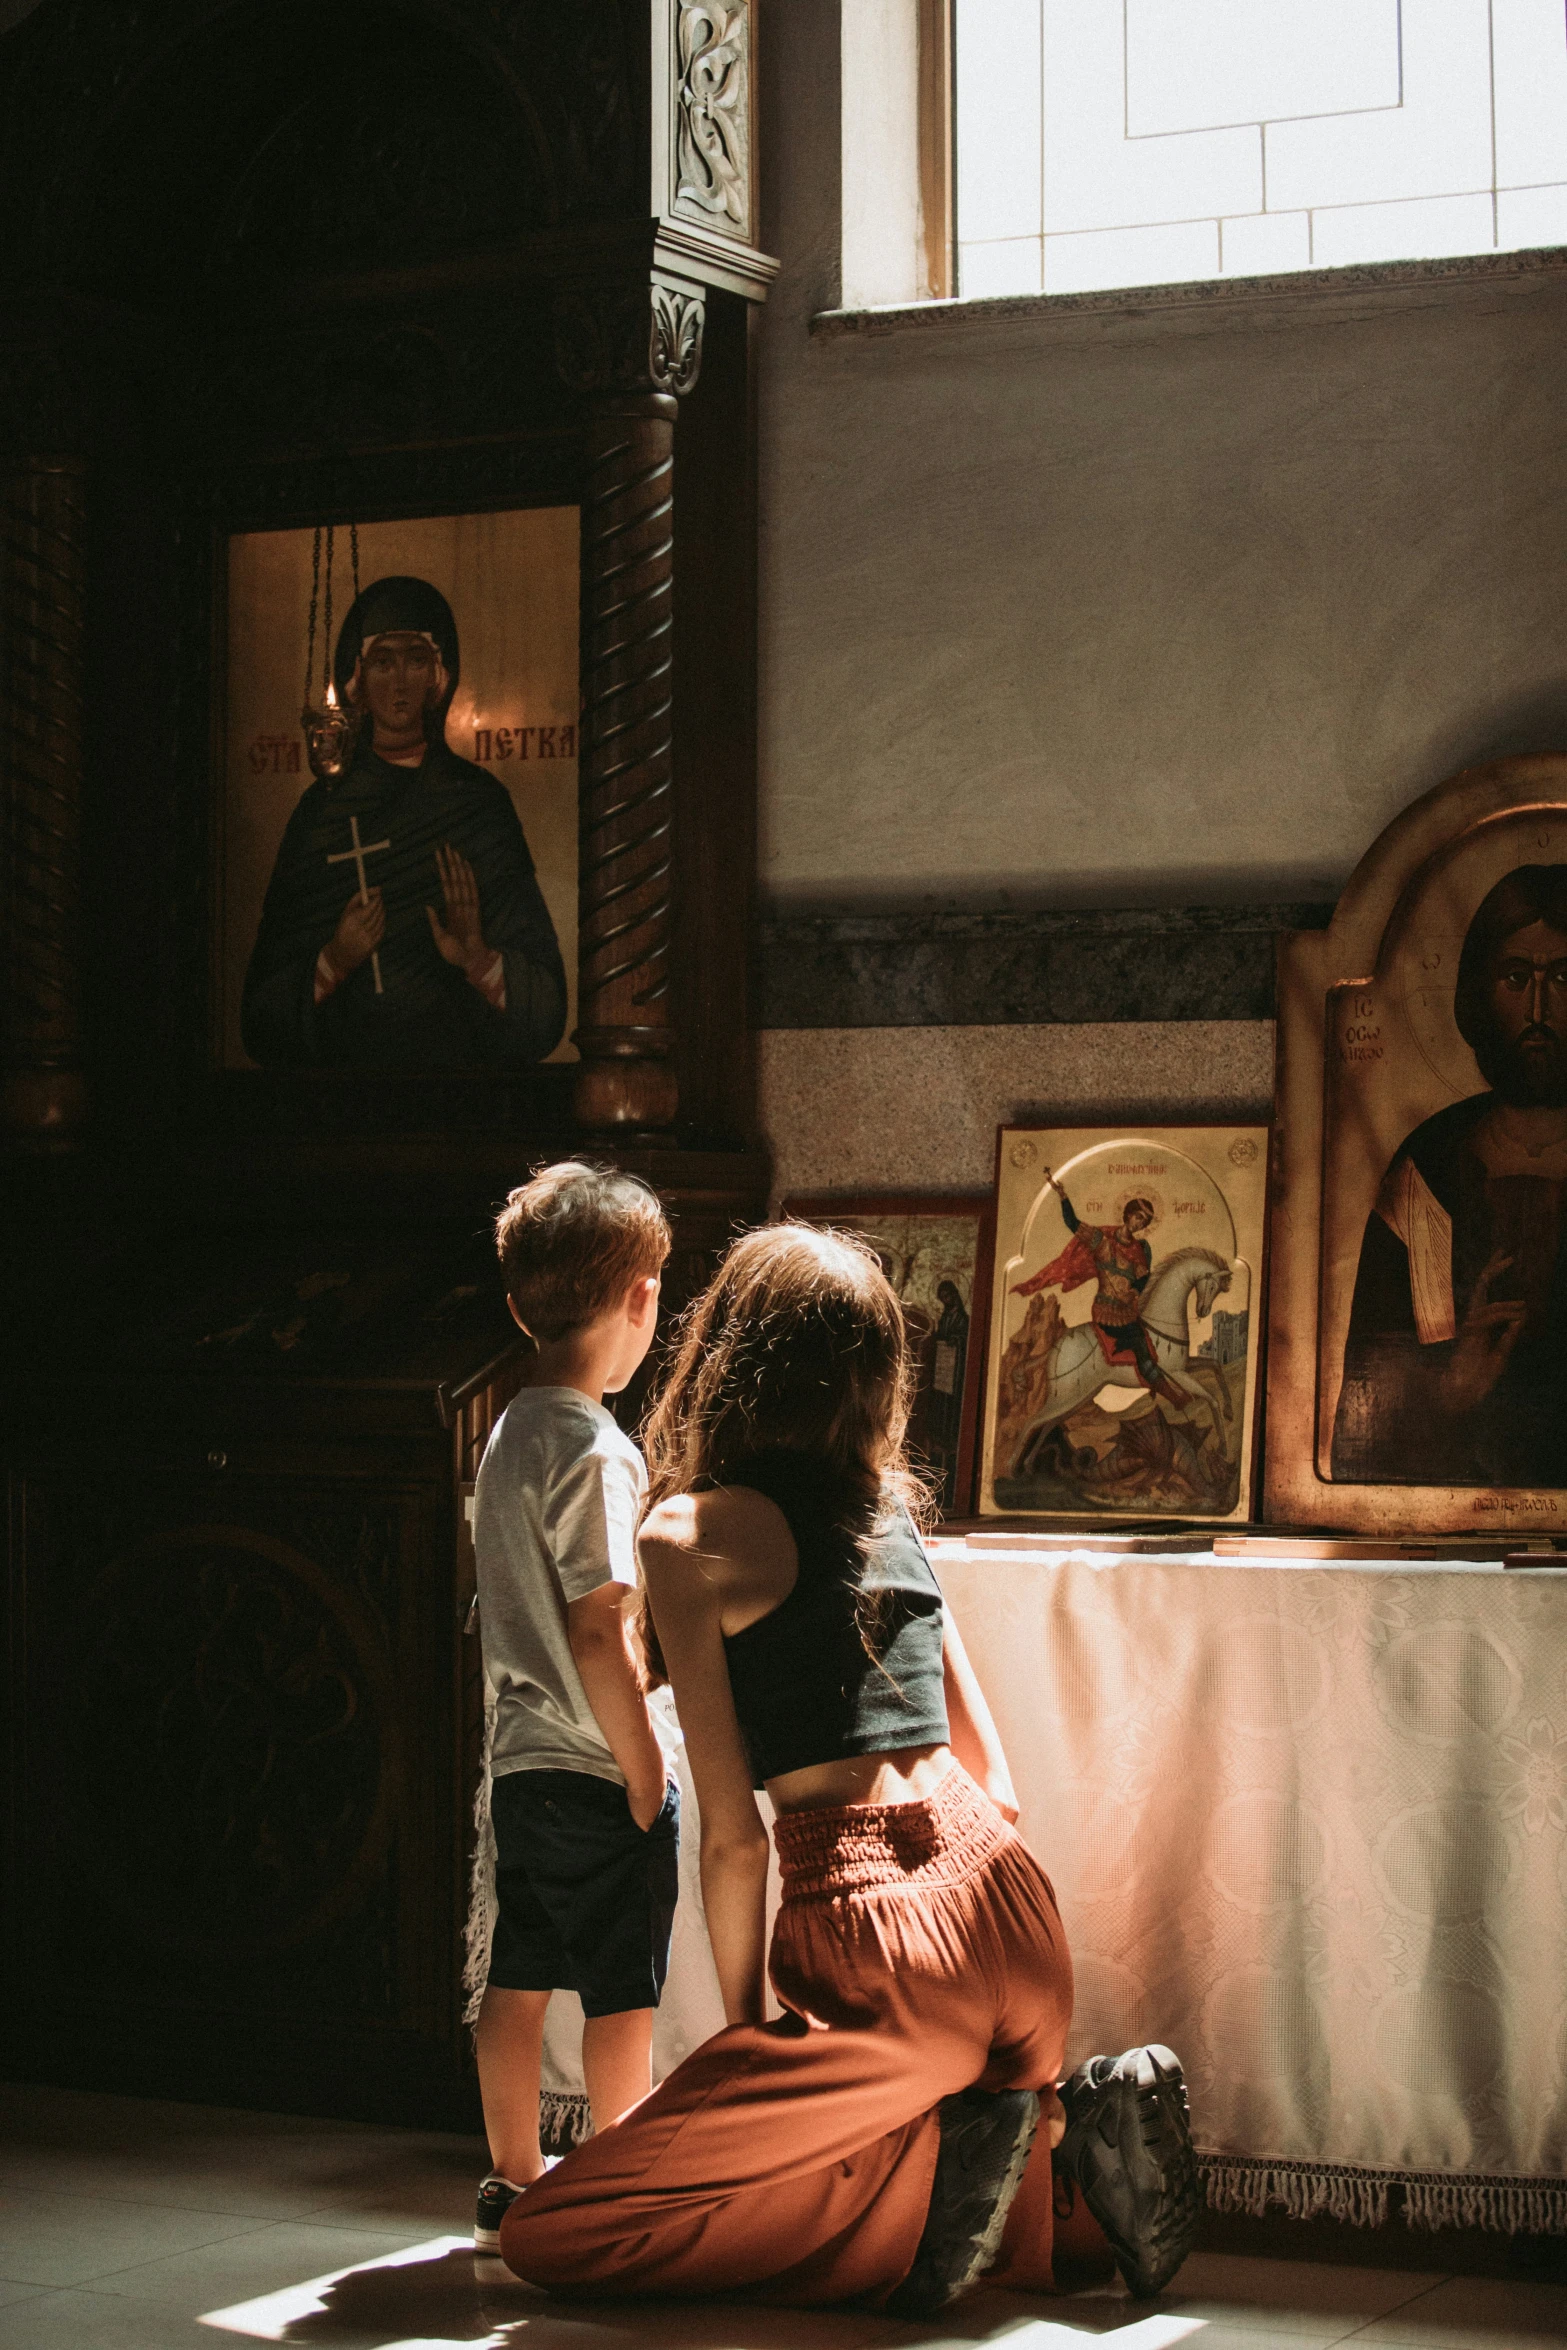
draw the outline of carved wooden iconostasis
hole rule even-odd
[[[6,486],[0,691],[7,825],[3,1088],[12,1687],[5,1883],[5,2063],[36,2077],[431,2121],[473,2118],[456,1983],[479,1694],[461,1501],[519,1362],[484,1235],[493,1203],[543,1157],[587,1150],[655,1181],[677,1232],[665,1296],[688,1295],[735,1224],[762,1214],[746,968],[754,851],[754,319],[774,269],[755,242],[753,8],[668,0],[149,0],[44,0],[0,45],[0,455]],[[453,795],[530,851],[568,997],[507,1043],[494,1022],[529,973],[500,936],[487,1008],[461,998],[475,1049],[383,1051],[373,1021],[425,919],[357,965],[297,1051],[242,1015],[262,893],[323,788],[309,869],[347,898],[384,850],[300,764],[310,556],[332,530],[334,613],[319,613],[313,693],[351,677],[381,629],[425,634],[445,692],[425,734]],[[464,939],[424,842],[432,926]],[[375,622],[369,598],[387,581],[419,596]],[[350,629],[354,555],[367,601]]]

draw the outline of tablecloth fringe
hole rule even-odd
[[[1399,2190],[1405,2225],[1427,2229],[1470,2227],[1511,2234],[1567,2233],[1567,2181],[1474,2177],[1451,2173],[1407,2173],[1270,2158],[1207,2155],[1198,2157],[1208,2204],[1215,2211],[1262,2218],[1271,2207],[1281,2207],[1293,2218],[1326,2217],[1360,2227],[1382,2227],[1388,2220],[1391,2191]]]
[[[491,1809],[491,1783],[490,1762],[495,1731],[496,1711],[493,1693],[487,1688],[481,1765],[474,1805],[475,1842],[469,1882],[469,1904],[464,1929],[465,1958],[462,1976],[464,2003],[462,2023],[475,2028],[488,1977],[494,1928],[497,1914],[496,1873],[496,1850]]]
[[[1385,2224],[1392,2174],[1284,2160],[1223,2156],[1201,2156],[1198,2161],[1210,2209],[1262,2218],[1271,2206],[1282,2206],[1291,2217],[1302,2219],[1325,2216],[1364,2228]]]
[[[1414,2178],[1404,2183],[1404,2215],[1406,2224],[1431,2229],[1446,2226],[1478,2227],[1509,2234],[1567,2234],[1567,2182],[1434,2176]]]
[[[587,2097],[584,2093],[549,2089],[541,2089],[539,2135],[541,2152],[547,2155],[562,2155],[592,2136],[591,2114]]]

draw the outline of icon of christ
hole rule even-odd
[[[1333,1435],[1332,1467],[1335,1480],[1553,1488],[1567,1487],[1567,864],[1519,866],[1492,886],[1470,921],[1456,970],[1453,1015],[1486,1087],[1433,1113],[1408,1133],[1390,1162],[1364,1228]]]
[[[338,695],[363,721],[353,759],[338,780],[314,780],[295,807],[278,849],[244,983],[241,1026],[245,1050],[262,1065],[438,1070],[539,1061],[558,1043],[566,1019],[566,982],[560,951],[520,821],[505,786],[449,749],[444,725],[460,673],[456,620],[444,596],[424,579],[394,575],[373,583],[352,605],[338,637],[333,666]]]

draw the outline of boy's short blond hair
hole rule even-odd
[[[622,1302],[635,1282],[659,1272],[671,1249],[671,1231],[656,1193],[637,1177],[573,1160],[545,1167],[510,1194],[495,1223],[495,1237],[506,1289],[524,1326],[537,1341],[553,1341]]]

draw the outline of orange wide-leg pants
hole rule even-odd
[[[925,2221],[938,2149],[937,2101],[970,2085],[1049,2091],[1060,2075],[1072,2000],[1072,1970],[1051,1885],[1021,1839],[957,1765],[924,1802],[790,1813],[776,1823],[784,1902],[774,1931],[769,1973],[786,2015],[769,2025],[728,2027],[702,2046],[625,2119],[577,2149],[512,2204],[501,2226],[502,2253],[514,2272],[537,2285],[595,2295],[740,2295],[788,2305],[880,2304],[910,2270]],[[1052,2182],[1047,2130],[1041,2125],[992,2280],[1023,2289],[1052,2290]]]

